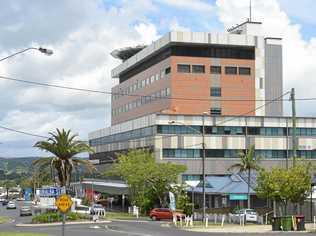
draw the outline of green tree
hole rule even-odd
[[[130,195],[132,203],[140,207],[143,212],[152,207],[157,199],[159,202],[160,206],[166,206],[166,199],[165,197],[171,188],[172,184],[177,182],[178,175],[186,170],[186,166],[169,163],[157,163],[151,153],[146,150],[132,150],[125,154],[119,154],[117,161],[106,175],[119,176],[126,181],[129,186]]]
[[[250,185],[251,171],[254,170],[259,170],[259,163],[258,165],[259,159],[257,158],[255,158],[255,146],[253,145],[245,152],[247,153],[240,153],[239,155],[240,159],[240,163],[237,163],[233,165],[228,169],[230,170],[236,168],[238,168],[239,172],[246,172],[248,177],[246,178],[248,179],[247,183],[248,187],[247,192],[248,198],[247,207],[250,208],[251,208],[250,203],[251,203],[250,198]]]
[[[267,198],[275,201],[281,204],[283,213],[286,214],[288,202],[291,202],[295,204],[300,204],[305,200],[311,189],[311,175],[312,165],[309,163],[297,163],[295,166],[288,169],[284,169],[279,167],[275,167],[270,171],[264,170],[262,169],[259,173],[257,181],[257,185],[256,192],[259,197],[263,198]]]
[[[63,129],[62,130],[56,129],[56,132],[49,132],[50,136],[47,140],[38,142],[33,146],[48,152],[54,155],[53,157],[47,157],[36,160],[32,164],[40,169],[49,166],[51,171],[51,178],[55,180],[55,169],[57,173],[58,182],[61,187],[65,186],[69,187],[73,170],[75,166],[82,165],[90,171],[96,170],[95,169],[94,165],[89,162],[89,161],[74,157],[80,153],[89,152],[93,152],[92,148],[84,142],[76,139],[78,135],[72,135],[70,130],[67,131]]]

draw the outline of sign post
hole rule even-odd
[[[65,228],[66,214],[69,210],[71,207],[73,203],[71,199],[68,195],[64,194],[61,194],[57,199],[55,203],[58,209],[62,214],[63,218],[62,225],[62,236],[66,235],[65,234]]]

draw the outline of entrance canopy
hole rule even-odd
[[[128,186],[124,181],[114,180],[91,179],[85,179],[81,182],[73,183],[72,186],[76,186],[80,185],[83,189],[89,189],[98,192],[102,193],[106,193],[114,195],[127,195],[128,193]]]

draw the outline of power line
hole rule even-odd
[[[215,124],[215,126],[221,124],[228,122],[237,118],[236,117],[238,118],[241,116],[245,116],[262,108],[268,105],[269,105],[274,102],[281,100],[281,98],[290,93],[290,91],[288,91],[286,92],[280,96],[267,102],[260,106],[256,107],[256,108],[245,113],[240,114],[235,117],[231,118],[228,119],[218,123],[219,124]]]
[[[46,136],[40,135],[33,133],[19,130],[3,126],[0,126],[1,129],[3,129],[13,132],[22,134],[36,137],[43,138],[49,138]]]
[[[41,86],[70,90],[77,91],[93,93],[111,95],[116,95],[132,97],[151,97],[151,95],[132,94],[118,93],[92,89],[79,88],[75,87],[67,86],[52,84],[33,81],[27,80],[18,79],[5,76],[0,76],[0,79],[7,80],[24,83],[36,85]],[[239,102],[260,101],[265,101],[263,102],[271,101],[275,101],[272,99],[230,99],[216,98],[208,99],[196,98],[174,97],[157,97],[156,99],[178,100],[191,101],[222,101]],[[298,98],[295,100],[316,100],[316,98]],[[289,101],[286,99],[282,100],[278,100],[281,101]]]
[[[225,120],[216,124],[215,122],[214,127],[227,122],[228,122],[241,117],[241,116],[245,116],[268,105],[272,104],[271,103],[279,101],[281,98],[290,93],[288,90],[287,92],[286,92],[280,96],[271,100],[272,101],[267,102],[260,106],[256,107],[256,108],[249,111],[248,112],[233,116],[234,117]],[[136,138],[136,140],[127,140],[119,141],[120,142],[139,143],[142,141],[139,139],[146,139],[143,141],[147,142],[150,142],[167,138],[173,137],[177,137],[182,134],[165,134],[167,135],[160,134],[164,136],[157,137],[153,137],[147,138],[149,137],[144,137]],[[199,132],[198,129],[196,134],[199,134],[200,130]],[[194,144],[194,146],[197,145],[199,144]],[[100,145],[105,145],[103,144],[102,144]],[[101,136],[100,138],[102,138]]]
[[[276,98],[258,107],[245,113],[235,116],[229,119],[223,121],[217,124],[214,125],[217,125],[222,124],[238,118],[241,116],[244,116],[272,103],[277,101],[281,98],[287,94],[291,93],[289,91]],[[25,131],[23,131],[7,127],[3,126],[0,125],[0,128],[13,132],[31,136],[35,137],[44,138],[49,138],[49,137]],[[169,135],[165,135],[157,138],[155,137],[145,140],[147,141],[152,141],[162,139],[164,138],[175,137],[179,136],[179,134],[173,134]],[[131,140],[128,142],[141,142],[138,140]],[[145,138],[147,137],[143,137],[141,138]]]

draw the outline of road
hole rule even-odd
[[[202,233],[190,232],[177,229],[173,227],[166,227],[166,222],[150,222],[152,221],[145,222],[123,221],[112,221],[111,223],[103,224],[99,224],[97,228],[94,227],[97,225],[66,225],[66,231],[65,236],[112,236],[201,236],[210,235],[210,233]],[[15,225],[18,223],[28,223],[31,221],[31,217],[19,217],[19,209],[15,210],[8,210],[0,204],[0,216],[8,216],[12,219],[14,219],[14,221],[0,225],[0,232],[6,231],[15,232],[29,232],[46,233],[52,236],[61,236],[61,226],[39,227],[34,228],[28,227],[16,227]],[[287,235],[309,235],[311,234],[297,233],[287,233]],[[212,233],[213,236],[218,236],[228,235],[224,233]],[[244,234],[230,234],[229,235],[240,236],[244,236]],[[284,233],[273,233],[274,236],[279,235],[284,235]],[[256,234],[247,234],[250,235],[258,235]],[[17,203],[20,205],[23,203]]]

